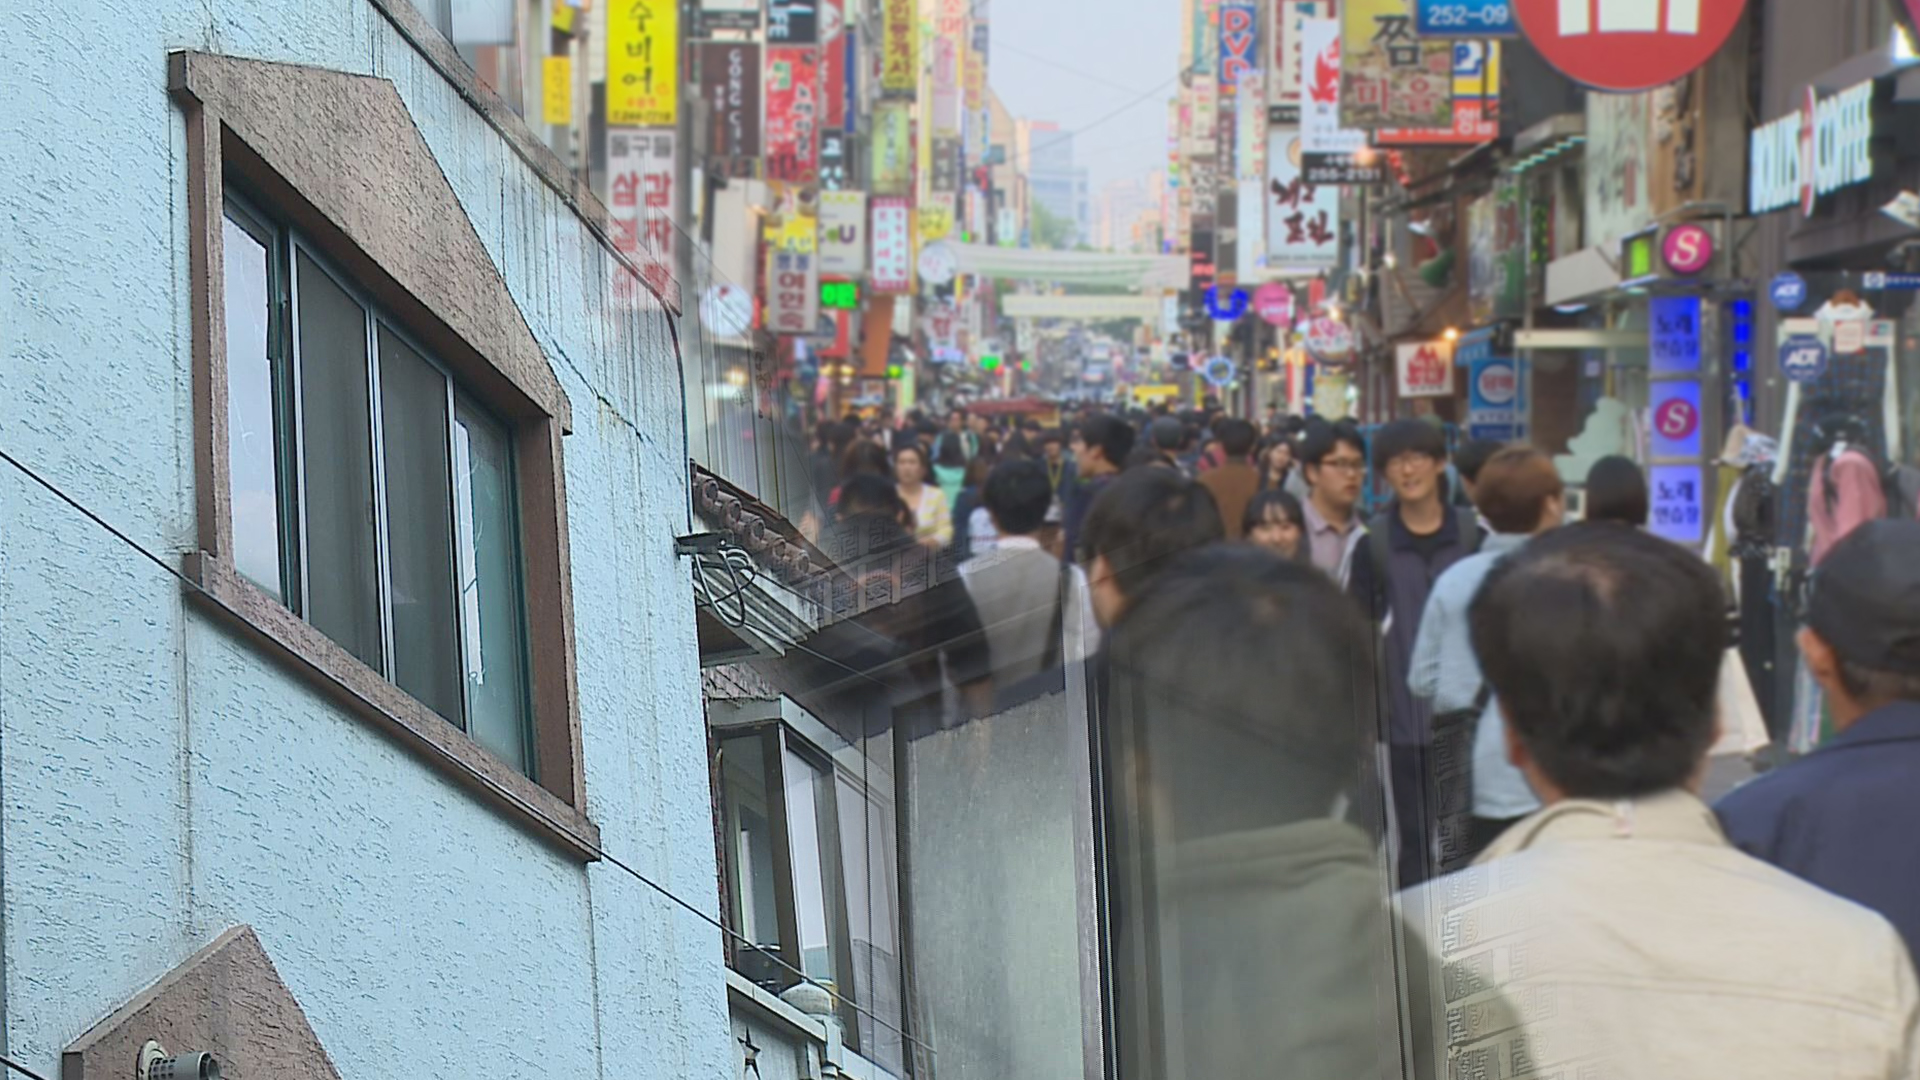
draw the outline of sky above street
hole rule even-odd
[[[1166,164],[1166,101],[1174,93],[1179,57],[1179,0],[999,0],[989,8],[991,32],[991,82],[1015,117],[1058,122],[1064,130],[1088,129],[1075,137],[1076,164],[1089,169],[1093,197],[1111,180],[1135,178]]]

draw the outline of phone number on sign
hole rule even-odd
[[[1422,4],[1420,10],[1420,32],[1427,32],[1450,29],[1504,29],[1513,26],[1511,9],[1506,5],[1438,4]]]

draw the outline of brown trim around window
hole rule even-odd
[[[390,81],[308,67],[179,52],[169,57],[169,91],[186,119],[198,551],[186,559],[198,600],[334,698],[537,835],[583,860],[599,859],[599,834],[586,814],[564,482],[563,437],[570,424],[570,404],[482,243]],[[238,176],[257,197],[356,280],[381,308],[453,370],[458,384],[512,426],[533,702],[533,777],[521,775],[234,570],[228,451],[223,255],[225,183]]]

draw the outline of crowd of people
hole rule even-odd
[[[1920,1002],[1909,949],[1920,937],[1920,834],[1905,825],[1920,788],[1920,521],[1866,520],[1824,551],[1813,577],[1799,651],[1827,697],[1835,738],[1709,807],[1699,795],[1709,753],[1721,738],[1723,661],[1730,646],[1727,589],[1699,554],[1650,535],[1643,472],[1627,459],[1601,460],[1585,479],[1583,520],[1571,524],[1560,467],[1538,449],[1473,442],[1451,449],[1439,426],[1409,419],[1365,434],[1354,424],[1279,418],[1263,426],[1222,413],[1086,413],[1051,428],[964,413],[822,426],[814,460],[823,522],[857,523],[958,562],[958,575],[903,636],[925,706],[985,715],[1031,691],[1059,691],[1061,669],[1084,662],[1096,737],[1117,1049],[1124,1076],[1254,1067],[1277,1051],[1318,1063],[1300,1075],[1375,1075],[1383,1032],[1408,1006],[1379,998],[1372,949],[1390,939],[1415,1023],[1390,1052],[1416,1074],[1527,1075],[1920,1077]],[[1182,1001],[1185,1042],[1164,1040],[1167,1001]],[[1368,514],[1370,474],[1383,494]]]

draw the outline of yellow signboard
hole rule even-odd
[[[547,56],[543,63],[543,117],[546,123],[553,125],[570,125],[573,119],[572,96],[573,81],[572,72],[572,62],[569,56]]]
[[[918,6],[914,0],[883,0],[882,21],[882,56],[880,88],[884,95],[891,97],[910,98],[915,96],[919,80],[918,47]]]
[[[912,138],[912,117],[907,107],[899,103],[881,102],[875,110],[872,121],[872,193],[879,196],[900,196],[908,193],[914,168],[914,146]]]
[[[763,237],[770,246],[782,251],[798,254],[813,254],[817,247],[817,216],[788,215],[778,221],[770,220],[763,230]]]
[[[679,65],[678,0],[629,0],[608,7],[607,99],[608,123],[615,126],[671,127],[677,124]]]
[[[1173,384],[1136,385],[1132,391],[1136,404],[1145,407],[1165,401],[1179,399],[1181,392],[1180,387]]]
[[[954,208],[950,205],[923,205],[918,208],[918,227],[920,240],[923,244],[946,238],[952,233],[955,222]]]

